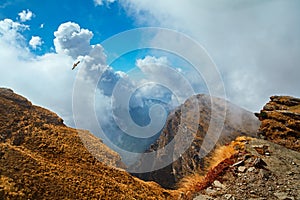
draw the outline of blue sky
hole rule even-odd
[[[28,42],[30,40],[32,35],[40,36],[44,42],[40,49],[32,52],[38,54],[42,54],[54,48],[53,42],[54,36],[53,34],[60,24],[69,21],[77,23],[82,27],[93,31],[94,36],[91,42],[94,43],[99,43],[111,36],[123,31],[136,27],[134,19],[126,14],[123,7],[116,3],[100,6],[96,6],[93,1],[86,1],[84,2],[79,0],[75,1],[66,0],[54,1],[47,0],[42,3],[37,0],[25,1],[27,0],[21,0],[17,1],[5,1],[10,3],[3,3],[0,7],[0,19],[9,18],[17,21],[21,21],[18,13],[29,10],[33,13],[33,17],[24,23],[30,26],[30,30],[23,32]],[[40,28],[42,24],[43,28]]]

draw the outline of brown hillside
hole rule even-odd
[[[133,177],[123,170],[116,168],[124,166],[123,165],[118,154],[112,151],[99,140],[87,131],[73,129],[68,127],[63,124],[63,120],[54,113],[40,107],[32,105],[28,100],[12,92],[12,90],[0,88],[0,195],[1,199],[166,199],[171,198],[169,192],[152,183],[147,183]],[[97,153],[97,159],[92,156],[85,148],[78,134],[87,138],[90,144]],[[115,166],[115,168],[110,167],[104,163]]]

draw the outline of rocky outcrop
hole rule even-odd
[[[152,145],[148,152],[156,152],[152,163],[146,157],[142,157],[141,162],[134,167],[143,168],[143,163],[152,164],[153,169],[157,166],[166,161],[167,158],[173,158],[180,157],[161,169],[145,173],[134,174],[145,180],[152,180],[167,188],[175,188],[176,184],[184,177],[195,172],[204,173],[206,167],[211,153],[210,147],[214,147],[217,145],[224,145],[235,139],[238,136],[250,136],[255,137],[260,124],[258,120],[255,118],[254,114],[228,102],[222,99],[205,95],[196,95],[187,100],[185,103],[173,111],[169,116],[159,139]],[[191,140],[190,145],[179,156],[177,155],[185,140]],[[172,147],[161,151],[157,151],[163,149],[172,141],[174,142]],[[218,131],[214,126],[222,126]],[[214,107],[212,107],[212,98],[214,102]],[[206,144],[202,143],[206,137]],[[218,133],[220,130],[220,136]]]
[[[287,147],[288,148],[298,151],[300,151],[300,99],[298,98],[287,96],[271,96],[270,100],[256,116],[261,120],[261,125],[258,133],[260,137],[269,140],[273,142]]]
[[[144,182],[132,176],[125,171],[118,168],[123,166],[119,155],[103,144],[101,140],[95,137],[87,131],[73,129],[68,127],[63,124],[63,120],[54,113],[40,107],[32,105],[27,99],[16,94],[12,90],[8,89],[0,88],[0,199],[129,199],[167,199],[173,197],[169,192],[159,187],[157,184]],[[82,136],[86,145],[90,145],[94,156],[87,150],[82,142]]]
[[[211,180],[211,185],[205,188],[197,195],[192,199],[197,200],[220,200],[227,199],[231,200],[238,199],[270,199],[293,200],[300,199],[300,181],[300,174],[299,170],[300,164],[300,153],[286,148],[283,146],[261,139],[251,139],[245,142],[245,147],[231,158],[231,163],[215,180]]]

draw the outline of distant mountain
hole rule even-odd
[[[147,165],[151,164],[154,170],[169,158],[173,159],[179,151],[186,139],[191,138],[191,143],[186,150],[180,154],[178,159],[161,169],[145,173],[135,173],[136,176],[145,180],[152,180],[167,188],[173,188],[184,176],[203,170],[208,164],[205,159],[209,159],[211,149],[209,147],[214,147],[214,143],[218,146],[229,143],[239,136],[246,136],[255,137],[260,124],[259,120],[252,113],[229,102],[222,99],[205,95],[197,95],[186,100],[184,104],[180,106],[170,113],[164,128],[160,136],[147,152],[156,152],[151,162],[148,157],[143,156],[138,164],[131,167],[136,171],[146,167],[143,163]],[[209,127],[221,122],[220,137],[213,127],[212,131],[208,131]],[[172,140],[175,141],[172,147],[161,151],[156,151],[166,147]],[[215,119],[215,123],[211,124],[211,119]],[[212,111],[212,99],[214,102],[214,107]],[[205,145],[203,142],[205,137],[207,137]],[[176,139],[180,134],[181,136]],[[224,123],[222,120],[224,117]]]
[[[170,193],[153,183],[147,183],[133,177],[122,169],[124,166],[121,161],[120,156],[103,144],[101,140],[95,137],[87,131],[70,128],[63,124],[63,120],[54,113],[50,111],[40,107],[32,105],[26,98],[16,94],[10,89],[0,88],[0,199],[128,199],[167,199],[172,197]],[[87,150],[83,144],[82,141],[89,145],[89,149],[93,151],[93,156]],[[85,140],[81,140],[82,136]]]

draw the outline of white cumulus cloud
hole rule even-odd
[[[0,21],[0,32],[1,40],[11,44],[11,45],[16,46],[20,45],[20,42],[22,45],[25,41],[25,38],[19,33],[27,29],[29,29],[29,26],[16,22],[10,19],[5,19]]]
[[[32,36],[31,41],[30,39],[29,44],[33,49],[37,49],[37,47],[41,46],[43,43],[42,39],[40,38],[42,37],[36,36]]]
[[[86,29],[81,29],[79,25],[75,23],[71,22],[67,22],[62,24],[58,27],[58,30],[54,32],[55,40],[54,38],[54,43],[56,52],[61,53],[63,53],[70,56],[74,59],[75,59],[79,56],[88,55],[92,48],[90,44],[90,41],[93,36],[92,32]]]
[[[31,20],[34,15],[29,9],[25,10],[21,11],[23,12],[18,13],[18,14],[20,18],[21,22],[23,22]]]

